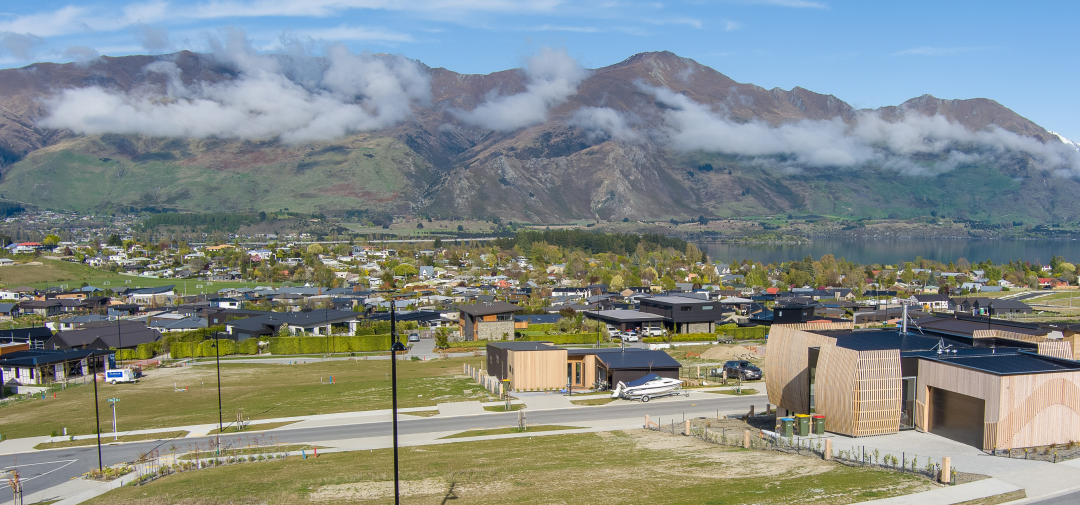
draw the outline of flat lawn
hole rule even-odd
[[[400,454],[405,503],[628,503],[758,504],[823,503],[838,505],[929,490],[930,483],[902,474],[841,466],[813,458],[770,452],[744,450],[708,444],[693,438],[634,430],[630,431],[527,437],[402,448]],[[134,504],[205,504],[388,503],[392,502],[392,451],[381,450],[326,454],[304,460],[295,455],[283,460],[232,465],[169,476],[144,486],[119,488],[87,502],[93,505]]]
[[[9,288],[24,286],[40,288],[65,284],[71,288],[78,287],[83,282],[104,289],[124,287],[136,288],[175,285],[177,293],[198,294],[217,291],[231,287],[256,287],[259,283],[252,282],[218,281],[205,281],[174,279],[159,279],[118,274],[90,267],[86,265],[57,260],[39,259],[40,265],[29,265],[23,264],[0,267],[0,283]]]
[[[729,395],[734,395],[738,396],[743,395],[753,395],[758,393],[757,389],[747,388],[742,388],[740,393],[733,390],[727,390],[707,391],[705,392],[711,393]]]
[[[187,435],[188,431],[175,431],[171,432],[166,432],[120,436],[115,438],[110,434],[102,433],[101,440],[102,445],[119,442],[128,442],[177,438],[183,437]],[[39,450],[46,449],[73,447],[96,445],[98,440],[94,438],[71,440],[56,442],[50,442],[38,444],[34,448]]]
[[[391,408],[390,362],[386,360],[358,360],[314,363],[299,365],[221,363],[224,420],[233,421],[240,410],[247,420]],[[117,408],[118,431],[205,424],[216,425],[218,421],[217,389],[214,366],[201,365],[176,368],[148,369],[138,384],[98,384],[103,427],[112,422],[107,398],[120,398]],[[66,427],[69,434],[91,434],[94,428],[94,389],[88,383],[57,392],[58,399],[21,400],[0,405],[0,432],[7,438],[49,435]],[[483,359],[470,357],[424,361],[398,361],[399,407],[435,406],[439,402],[486,400],[490,397],[482,388],[461,374],[463,362],[478,366]],[[335,377],[336,385],[322,384],[331,374]],[[179,390],[188,387],[187,392],[174,392],[174,384]]]
[[[522,404],[511,404],[509,410],[505,409],[505,405],[487,406],[483,407],[487,411],[496,412],[500,412],[515,411],[523,409],[525,406]]]
[[[553,425],[538,425],[534,426],[530,426],[525,430],[521,430],[516,427],[470,430],[442,437],[442,439],[465,438],[473,437],[499,435],[514,434],[533,432],[540,432],[566,430],[578,429],[578,427]]]

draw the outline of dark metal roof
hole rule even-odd
[[[461,312],[475,316],[491,315],[496,314],[517,312],[523,310],[522,307],[501,301],[488,302],[466,305],[460,305],[456,307]]]
[[[1035,325],[1028,325],[1007,321],[991,319],[989,326],[985,317],[978,321],[969,317],[961,318],[937,316],[930,316],[923,318],[916,319],[916,323],[925,330],[932,330],[938,332],[960,336],[972,337],[975,331],[991,329],[1030,335],[1046,335],[1051,330],[1039,328]]]
[[[6,330],[0,330],[0,342],[21,342],[46,340],[52,337],[53,333],[48,327],[30,327],[28,328],[22,328]]]
[[[555,323],[562,319],[563,316],[559,314],[532,314],[530,315],[515,315],[514,318],[515,322],[527,322],[531,324],[544,324]]]
[[[80,360],[92,355],[104,355],[113,354],[115,351],[107,350],[83,349],[72,350],[31,350],[14,352],[0,357],[0,365],[5,366],[20,366],[25,367],[46,365],[74,360]]]
[[[999,352],[991,354],[983,354],[979,356],[965,356],[961,355],[945,357],[927,358],[933,361],[952,364],[1000,375],[1011,375],[1054,372],[1061,372],[1080,371],[1080,362],[1036,355],[1026,352],[1012,353]],[[999,347],[996,351],[1003,351]]]
[[[585,312],[586,317],[597,319],[604,321],[621,323],[626,322],[663,321],[664,317],[660,315],[642,312],[635,310],[603,310],[601,311],[595,311]]]
[[[837,331],[824,331],[816,333],[836,337],[836,343],[838,347],[859,351],[868,351],[896,349],[903,352],[929,351],[939,344],[940,340],[938,336],[929,334],[925,335],[920,334],[916,331],[910,331],[905,335],[898,331],[880,330],[852,331],[848,330],[841,330]],[[947,346],[951,345],[955,348],[970,348],[972,345],[949,338],[943,337]]]
[[[568,349],[568,356],[595,355],[609,369],[658,369],[677,368],[683,366],[664,351],[635,348],[629,348],[621,349],[612,348],[608,349]]]

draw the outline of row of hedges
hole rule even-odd
[[[162,348],[162,342],[158,342],[146,343],[138,345],[136,349],[121,349],[115,350],[117,360],[144,360],[152,358],[160,353]]]
[[[362,324],[357,327],[356,336],[362,336],[383,335],[391,333],[391,326],[389,321],[377,321],[372,323]],[[409,321],[405,322],[397,322],[398,334],[404,334],[408,331],[418,329],[418,323],[415,321]]]
[[[332,337],[318,336],[288,337],[270,337],[268,350],[271,354],[278,355],[303,354],[316,354],[328,352],[340,353],[349,352],[368,352],[389,351],[391,344],[391,335],[386,333],[381,335],[355,336],[336,336]]]
[[[170,353],[173,359],[187,358],[224,356],[229,355],[254,355],[258,353],[258,343],[256,339],[249,339],[239,342],[226,339],[216,340],[219,350],[213,346],[215,340],[207,340],[200,342],[172,342]]]
[[[734,327],[736,328],[724,327],[720,328],[719,333],[725,334],[737,340],[759,340],[764,339],[769,332],[769,326],[757,326],[755,327]]]
[[[594,333],[584,333],[582,334],[548,335],[534,336],[526,336],[516,339],[520,341],[550,342],[557,345],[574,344],[595,344],[598,336]]]
[[[485,340],[478,340],[474,341],[451,341],[447,343],[448,348],[462,348],[485,347],[489,341]]]
[[[709,342],[716,341],[718,335],[711,333],[691,333],[689,334],[685,334],[673,335],[669,337],[647,337],[642,339],[642,342],[649,343],[685,342]]]

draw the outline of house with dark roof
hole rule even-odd
[[[714,301],[688,296],[665,295],[642,298],[637,309],[641,312],[663,316],[663,324],[670,333],[714,333],[716,323],[724,319],[720,304]]]
[[[495,340],[514,339],[514,313],[522,310],[519,306],[497,300],[489,302],[456,306],[460,313],[459,320],[460,334],[463,340],[469,341],[482,340]]]
[[[250,317],[226,322],[226,328],[229,333],[237,336],[238,340],[244,340],[254,337],[277,335],[284,326],[290,334],[297,334],[301,332],[314,335],[329,335],[336,331],[354,334],[361,314],[350,310],[348,311],[328,309],[320,310],[316,309],[297,312],[264,312],[229,310],[230,314],[243,313],[256,313]]]
[[[80,350],[47,350],[33,349],[0,355],[0,387],[9,386],[30,386],[61,382],[73,377],[84,376],[104,370],[106,361],[113,351],[92,349]]]
[[[6,330],[0,330],[0,343],[28,343],[30,349],[44,349],[47,341],[53,336],[53,332],[47,327],[43,326],[39,327],[22,328]]]
[[[949,309],[950,296],[943,294],[915,294],[908,299],[911,303],[920,305],[926,312],[942,312]]]
[[[141,344],[155,342],[161,339],[161,332],[148,328],[142,322],[126,321],[109,321],[105,322],[86,323],[82,328],[58,332],[45,343],[45,349],[57,349],[61,350],[72,349],[134,349]]]
[[[973,314],[987,314],[994,315],[1016,313],[1021,313],[1028,314],[1033,312],[1032,307],[1018,300],[972,297],[962,298],[958,297],[950,299],[948,308],[955,312],[965,312]]]
[[[575,389],[592,389],[600,382],[611,384],[635,380],[650,374],[657,374],[663,377],[678,378],[681,364],[665,352],[635,348],[611,349],[565,349],[541,342],[488,342],[487,347],[487,372],[501,381],[508,380],[513,391],[565,389],[568,385]]]

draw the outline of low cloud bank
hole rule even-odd
[[[212,40],[213,57],[238,72],[234,79],[217,83],[199,82],[185,85],[180,67],[165,59],[148,65],[143,71],[165,75],[168,84],[165,90],[147,88],[124,92],[95,87],[65,90],[46,102],[50,114],[38,124],[44,127],[69,129],[84,134],[118,133],[168,137],[265,139],[278,137],[289,143],[334,139],[353,131],[374,130],[391,126],[409,117],[412,103],[426,103],[430,98],[429,77],[412,61],[401,57],[351,53],[341,44],[328,46],[325,58],[315,58],[297,50],[286,56],[256,54],[241,31],[233,31],[223,40]]]
[[[466,123],[488,129],[500,131],[510,131],[545,122],[550,108],[563,103],[576,93],[578,86],[589,74],[576,60],[568,55],[565,50],[557,50],[544,48],[526,60],[525,72],[528,79],[525,91],[521,93],[491,97],[470,111],[453,111],[454,115]]]

